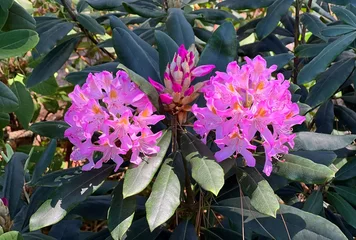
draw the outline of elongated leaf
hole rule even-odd
[[[37,33],[35,31],[23,29],[19,29],[21,30],[15,30],[8,32],[1,32],[0,35],[0,59],[3,59],[16,56],[19,56],[25,53],[35,47],[39,40]]]
[[[190,13],[198,15],[198,19],[202,19],[204,21],[217,24],[221,24],[225,22],[227,18],[228,19],[237,21],[236,20],[238,19],[234,15],[228,12],[223,10],[206,8],[201,8]]]
[[[171,236],[169,239],[170,240],[198,240],[197,234],[196,234],[195,230],[194,225],[187,220],[183,221],[176,227]]]
[[[289,53],[283,53],[281,54],[277,54],[279,55],[265,57],[266,63],[267,61],[267,66],[269,67],[273,65],[277,65],[277,70],[281,69],[282,68],[290,62],[294,57],[294,55]]]
[[[82,220],[74,219],[66,219],[52,226],[50,232],[48,233],[49,237],[54,240],[55,239],[78,239],[81,231],[80,230],[82,224]]]
[[[14,219],[17,210],[18,204],[21,199],[21,194],[23,190],[24,182],[24,170],[23,165],[28,156],[25,154],[16,152],[11,158],[5,167],[4,181],[3,183],[2,196],[8,200],[9,206],[8,206],[11,219]]]
[[[326,43],[320,43],[316,44],[309,44],[299,45],[296,49],[295,47],[295,52],[296,56],[301,57],[307,58],[308,57],[313,57],[319,54],[328,44]]]
[[[298,83],[303,84],[309,82],[315,78],[319,74],[324,71],[329,64],[342,52],[355,40],[356,36],[356,32],[352,32],[341,37],[330,44],[325,48],[310,62],[305,66],[301,70],[298,75]]]
[[[259,39],[262,39],[266,37],[276,28],[278,23],[283,15],[285,15],[289,8],[293,2],[293,0],[276,0],[268,7],[267,11],[267,15],[257,24],[256,31],[257,35]]]
[[[15,110],[19,107],[19,101],[17,97],[4,83],[0,81],[0,112],[7,112],[5,113],[11,112]]]
[[[338,118],[340,126],[344,126],[345,127],[353,133],[356,133],[356,112],[346,107],[342,106],[335,105],[334,107],[335,115]]]
[[[105,30],[104,27],[99,24],[95,19],[88,15],[80,13],[80,14],[77,15],[77,18],[79,22],[84,28],[93,33],[103,35],[105,34]]]
[[[0,239],[3,240],[24,240],[24,239],[21,234],[20,232],[15,231],[12,231],[8,232],[1,234]]]
[[[147,214],[147,220],[151,231],[152,231],[172,217],[180,203],[180,198],[181,192],[180,183],[178,178],[173,169],[170,165],[173,161],[173,159],[168,158],[162,166],[155,181],[153,185],[152,191],[145,205]]]
[[[322,184],[328,181],[334,177],[335,173],[329,168],[324,165],[314,163],[314,162],[308,159],[297,156],[292,154],[288,154],[283,157],[286,160],[283,162],[277,162],[274,166],[273,172],[290,180],[295,181],[300,181],[309,184]]]
[[[337,155],[332,151],[292,151],[294,152],[290,152],[294,155],[300,156],[307,159],[311,160],[316,163],[326,165],[324,166],[329,166],[337,157]]]
[[[335,25],[333,26],[329,26],[322,30],[321,33],[324,36],[328,37],[332,37],[341,35],[352,32],[352,31],[356,31],[356,27],[347,25]]]
[[[73,38],[67,41],[66,41],[59,45],[48,53],[43,59],[40,64],[36,66],[32,73],[27,80],[26,85],[27,87],[31,87],[41,82],[46,80],[50,77],[63,66],[63,65],[68,59],[72,53],[75,47],[79,40],[78,38]]]
[[[87,0],[87,3],[92,7],[97,10],[113,10],[121,6],[121,5],[123,1],[121,0]],[[124,2],[128,2],[127,0]]]
[[[178,50],[178,46],[168,35],[161,31],[156,30],[155,33],[155,37],[157,44],[159,55],[159,61],[160,75],[162,79],[168,63],[170,63],[173,59],[174,55],[177,51]]]
[[[356,228],[356,218],[353,216],[356,216],[356,210],[345,200],[339,195],[337,193],[331,192],[329,191],[327,194],[327,198],[331,205],[340,213],[347,223]]]
[[[26,240],[55,240],[57,239],[50,236],[43,234],[39,232],[28,232],[23,234],[23,238]]]
[[[126,67],[124,65],[121,64],[117,67],[126,71],[129,75],[131,80],[136,83],[141,90],[147,95],[153,105],[155,106],[156,110],[159,110],[159,96],[157,92],[153,86],[146,80],[142,78],[142,77]]]
[[[167,13],[163,10],[157,7],[157,5],[148,1],[147,2],[143,1],[136,1],[138,2],[128,3],[123,3],[123,5],[125,8],[127,12],[139,15],[140,16],[147,18],[157,18],[164,17],[166,14]]]
[[[236,10],[251,9],[255,9],[267,7],[271,5],[274,1],[275,0],[257,0],[241,1],[231,0],[227,0],[217,4],[218,7],[225,7]]]
[[[335,185],[333,186],[332,186],[340,196],[341,196],[345,199],[351,204],[354,206],[356,206],[356,188],[348,187],[340,185]]]
[[[6,22],[9,12],[8,9],[4,9],[0,7],[0,30],[1,30]]]
[[[242,211],[245,219],[244,225],[245,231],[251,231],[273,239],[291,239],[295,240],[316,239],[327,239],[331,240],[336,239],[345,240],[347,239],[338,227],[324,218],[301,210],[291,206],[285,205],[281,205],[276,218],[268,217],[257,212],[251,205],[248,198],[243,198],[242,205],[240,198],[232,198],[219,202],[219,206],[213,206],[212,208],[233,222],[235,226],[241,225],[241,217]]]
[[[136,200],[134,196],[123,199],[123,185],[122,180],[113,192],[113,197],[111,202],[111,206],[108,213],[108,227],[111,233],[112,239],[122,239],[122,238],[131,225],[135,213],[136,205]]]
[[[9,9],[12,5],[14,1],[15,0],[2,0],[0,3],[0,7],[3,9]]]
[[[276,217],[276,213],[279,208],[279,203],[275,195],[273,190],[269,184],[255,168],[247,168],[243,170],[238,167],[237,174],[238,180],[244,193],[251,198],[251,204],[255,209],[261,213],[274,217]]]
[[[125,176],[123,187],[123,197],[126,198],[134,195],[144,190],[148,185],[157,171],[161,164],[171,141],[171,131],[167,130],[162,135],[157,144],[160,148],[159,153],[155,156],[149,157],[146,161],[142,161],[142,163],[136,167],[127,170]]]
[[[9,114],[0,112],[0,129],[1,129],[8,125],[10,121],[10,117]]]
[[[24,128],[27,129],[29,124],[32,119],[34,112],[34,104],[30,93],[25,87],[22,83],[15,81],[10,87],[13,92],[16,96],[19,102],[19,106],[15,111],[15,113],[19,121]]]
[[[9,10],[9,12],[7,20],[4,26],[3,27],[3,31],[8,31],[12,30],[21,29],[35,30],[36,24],[35,20],[34,19],[21,5],[16,2],[14,2]]]
[[[309,13],[305,13],[303,14],[302,14],[300,19],[302,23],[306,26],[308,30],[314,34],[316,36],[325,41],[327,41],[327,38],[322,35],[321,32],[322,30],[326,28],[326,26],[318,17],[313,15]]]
[[[74,177],[77,175],[81,174],[81,170],[77,167],[75,168],[70,168],[62,170],[59,170],[46,174],[36,181],[37,182],[32,181],[29,185],[48,187],[58,187],[68,182]]]
[[[214,227],[213,228],[205,229],[203,229],[205,239],[208,240],[220,240],[231,239],[238,240],[243,239],[241,235],[237,232],[226,228]],[[247,238],[246,234],[245,232],[245,235]]]
[[[293,149],[294,151],[301,150],[306,150],[310,151],[319,150],[337,150],[345,147],[349,145],[356,139],[356,135],[334,135],[317,133],[309,132],[298,132],[296,138],[294,139],[295,145]]]
[[[349,60],[337,63],[332,66],[324,73],[317,79],[317,83],[311,88],[307,100],[306,98],[306,103],[313,108],[317,106],[327,100],[334,95],[339,88],[346,80],[350,75],[354,68],[355,64],[355,59],[349,59]]]
[[[54,95],[58,87],[57,81],[56,80],[54,76],[30,88],[31,91],[35,92],[44,96],[49,96]]]
[[[356,176],[356,159],[352,159],[347,163],[340,169],[339,170],[336,174],[335,180],[345,180],[350,179]]]
[[[186,19],[182,10],[177,8],[170,8],[168,11],[168,15],[166,23],[167,31],[170,37],[179,45],[184,44],[185,48],[187,48],[188,49],[191,45],[195,43],[195,39],[193,30],[191,26]]]
[[[138,220],[134,221],[130,228],[128,230],[126,235],[128,236],[124,239],[141,240],[155,240],[162,230],[163,229],[159,227],[152,232],[150,230],[146,219],[145,217]]]
[[[235,30],[232,23],[226,22],[221,25],[213,34],[209,39],[206,46],[199,59],[198,66],[208,64],[213,64],[217,67],[213,71],[225,71],[228,63],[234,60],[237,53],[238,42],[237,42]],[[210,74],[195,80],[197,82],[207,80],[213,73]]]
[[[305,203],[304,202],[303,210],[314,214],[319,215],[323,208],[323,199],[322,192],[320,191],[314,191],[307,199]]]
[[[34,132],[42,136],[59,139],[64,138],[64,134],[65,130],[69,127],[69,125],[63,121],[46,121],[44,122],[38,122],[31,125],[29,129]]]
[[[193,136],[189,136],[189,138],[187,134],[181,134],[181,150],[184,158],[191,164],[192,168],[192,176],[195,181],[204,189],[211,192],[217,196],[222,187],[224,183],[224,173],[222,168],[217,164],[215,159],[209,148],[203,143],[198,139]]]
[[[54,138],[49,144],[46,149],[41,156],[41,157],[38,162],[37,162],[34,170],[32,176],[31,183],[36,183],[40,178],[52,161],[55,153],[57,142]]]
[[[103,182],[111,173],[114,167],[113,165],[105,165],[100,169],[94,169],[90,171],[84,172],[73,179],[69,182],[71,183],[65,184],[58,188],[52,198],[45,201],[32,217],[30,219],[30,231],[34,231],[42,228],[56,223],[65,217],[68,212],[98,189]]]
[[[347,5],[351,3],[352,4],[356,4],[356,1],[354,0],[324,0],[324,2],[329,3],[340,5]]]
[[[334,117],[335,119],[334,110],[334,106],[333,102],[330,100],[323,103],[318,110],[314,118],[316,126],[316,132],[329,134],[333,131]]]
[[[356,27],[356,17],[352,12],[347,9],[338,6],[334,6],[332,7],[332,11],[338,18],[338,19],[352,26]]]

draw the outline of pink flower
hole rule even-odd
[[[93,168],[101,168],[102,164],[110,160],[116,162],[116,172],[125,159],[129,160],[133,163],[138,164],[142,161],[141,157],[158,153],[160,149],[156,144],[161,132],[155,134],[151,132],[150,125],[153,125],[162,120],[165,116],[154,114],[155,109],[147,97],[129,77],[127,73],[123,71],[118,71],[114,79],[112,74],[106,71],[89,75],[86,82],[82,87],[76,86],[74,91],[68,95],[72,100],[72,105],[65,114],[64,119],[70,126],[65,132],[65,136],[73,143],[74,147],[71,157],[74,160],[88,160],[87,164],[83,166],[82,170],[87,171]],[[99,152],[101,157],[94,162],[94,155],[97,156]]]
[[[246,64],[240,68],[235,61],[228,64],[226,72],[217,72],[205,85],[201,90],[207,102],[207,107],[200,108],[193,104],[192,111],[198,120],[194,123],[194,128],[197,133],[201,135],[204,140],[210,131],[215,131],[216,138],[215,142],[220,149],[215,155],[218,161],[223,161],[231,156],[240,154],[245,160],[248,166],[255,166],[255,159],[251,151],[256,150],[256,146],[251,144],[253,142],[260,143],[264,148],[266,157],[264,171],[266,175],[270,175],[272,168],[272,160],[279,158],[280,154],[284,154],[288,153],[287,143],[290,147],[294,146],[294,135],[291,130],[294,125],[300,124],[305,120],[305,116],[299,116],[299,109],[297,104],[291,102],[291,94],[288,90],[290,83],[284,80],[283,74],[278,74],[276,79],[271,78],[271,73],[276,70],[276,66],[272,66],[268,68],[265,60],[260,56],[258,56],[253,59],[246,58]]]
[[[161,100],[166,111],[170,112],[174,115],[178,115],[179,122],[182,123],[186,121],[187,111],[190,111],[190,107],[189,103],[193,102],[199,95],[198,92],[204,84],[202,83],[198,83],[194,85],[191,85],[193,81],[196,77],[202,77],[210,73],[215,67],[214,65],[204,65],[196,67],[196,60],[194,50],[194,44],[190,49],[186,50],[183,44],[178,48],[178,52],[174,56],[173,61],[167,65],[164,75],[164,86],[149,78],[149,81],[155,89],[159,92]]]

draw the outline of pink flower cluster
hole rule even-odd
[[[72,104],[64,117],[65,121],[71,126],[65,131],[65,135],[74,145],[74,149],[71,155],[72,160],[82,160],[86,159],[90,162],[83,166],[83,170],[87,171],[93,168],[100,168],[103,163],[111,159],[117,164],[116,171],[123,162],[125,157],[135,164],[139,164],[142,160],[141,156],[156,154],[160,149],[156,145],[157,139],[161,136],[162,132],[153,133],[148,125],[153,125],[166,117],[159,115],[152,114],[155,110],[148,98],[129,77],[127,73],[123,71],[118,71],[114,79],[112,74],[106,71],[95,74],[89,74],[85,84],[81,88],[77,85],[74,90],[69,96],[72,100]],[[94,164],[94,154],[101,154],[101,158]]]
[[[211,78],[201,90],[207,102],[207,107],[201,108],[193,104],[192,111],[198,120],[194,123],[194,130],[206,140],[207,134],[214,129],[216,136],[215,142],[221,150],[214,155],[218,161],[222,161],[235,154],[241,154],[245,160],[248,166],[255,166],[256,161],[251,151],[256,150],[256,145],[251,144],[254,142],[260,142],[264,148],[266,157],[265,162],[264,171],[266,175],[270,175],[272,168],[272,158],[278,159],[279,154],[289,153],[286,144],[293,148],[295,134],[292,134],[292,126],[302,123],[306,118],[298,115],[299,109],[297,104],[291,102],[291,94],[288,89],[291,83],[284,80],[283,74],[278,74],[276,79],[271,79],[271,73],[276,70],[276,66],[266,67],[266,62],[260,55],[253,59],[245,58],[247,63],[240,68],[235,61],[228,64],[226,72],[216,72],[215,76]]]
[[[204,76],[211,72],[216,67],[213,65],[204,65],[196,67],[196,60],[194,50],[194,44],[190,49],[186,50],[183,44],[178,48],[178,52],[174,56],[173,61],[167,65],[164,75],[164,86],[149,78],[150,83],[153,85],[160,94],[160,98],[165,107],[165,111],[171,111],[174,115],[178,114],[179,123],[185,122],[186,112],[190,111],[191,106],[187,105],[196,99],[199,95],[198,91],[203,86],[202,82],[198,83],[193,86],[191,84],[195,78]]]

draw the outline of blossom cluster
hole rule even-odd
[[[156,143],[158,138],[161,136],[162,132],[153,133],[149,127],[166,118],[162,115],[154,115],[155,108],[147,97],[129,77],[125,71],[118,71],[115,78],[111,73],[105,71],[99,73],[89,74],[85,84],[81,87],[77,85],[74,90],[69,96],[72,100],[72,105],[64,116],[65,120],[70,126],[65,132],[65,136],[73,143],[74,147],[71,157],[74,160],[82,160],[87,159],[88,163],[82,167],[83,170],[89,170],[93,168],[100,168],[103,163],[111,159],[117,164],[116,172],[125,159],[135,164],[139,164],[142,160],[142,156],[155,154],[160,150]],[[94,156],[99,156],[98,161],[94,162]]]
[[[188,104],[192,102],[199,96],[198,92],[204,84],[201,82],[191,86],[192,81],[197,77],[201,77],[210,73],[215,67],[214,65],[204,65],[196,67],[196,57],[194,51],[194,45],[186,51],[184,45],[180,45],[178,51],[174,56],[173,61],[167,65],[164,75],[164,86],[149,78],[150,82],[160,94],[160,98],[164,106],[165,110],[170,112],[174,115],[178,115],[178,120],[181,124],[186,121],[187,113],[192,107]]]
[[[293,148],[295,135],[296,134],[292,134],[292,127],[297,124],[301,124],[306,118],[298,115],[299,109],[297,104],[291,102],[291,94],[288,89],[291,83],[284,80],[283,74],[278,74],[276,79],[272,79],[271,73],[276,70],[276,66],[267,67],[266,62],[260,55],[251,60],[250,58],[245,58],[246,64],[241,67],[235,62],[228,63],[226,72],[217,72],[206,84],[201,90],[207,102],[207,107],[200,108],[196,104],[192,106],[192,111],[197,119],[194,124],[195,131],[202,136],[205,141],[210,131],[215,131],[215,142],[220,149],[215,155],[218,161],[222,161],[233,155],[241,154],[245,160],[248,166],[255,166],[256,161],[252,153],[256,148],[256,142],[260,143],[264,148],[266,157],[265,162],[264,171],[266,175],[270,175],[272,168],[272,158],[278,159],[279,155],[288,153],[288,148],[286,144]]]

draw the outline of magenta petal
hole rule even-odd
[[[173,82],[172,88],[174,92],[178,92],[178,93],[182,91],[182,86],[178,84],[174,83]]]
[[[151,84],[158,92],[162,92],[164,90],[164,86],[150,78],[149,76],[148,79],[148,80]]]
[[[196,67],[191,73],[191,75],[195,77],[199,77],[204,76],[212,71],[215,67],[215,65],[201,65],[203,66]]]
[[[172,103],[173,99],[171,95],[167,94],[160,94],[160,96],[159,96],[162,102],[162,103],[167,104],[168,104]]]
[[[184,95],[186,96],[190,96],[194,91],[194,86],[191,86],[190,88],[185,91]]]

